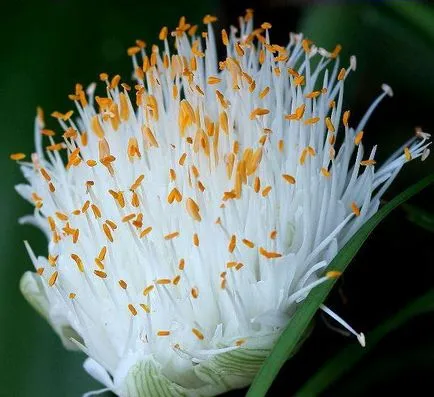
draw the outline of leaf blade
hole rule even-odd
[[[363,350],[358,346],[353,344],[345,348],[331,359],[304,384],[296,393],[293,397],[298,397],[318,395],[334,383],[337,379],[348,371],[381,341],[385,337],[394,330],[405,324],[407,321],[416,316],[434,310],[434,288],[413,301],[374,329],[369,336],[369,342]]]
[[[245,397],[263,397],[266,393],[280,369],[293,350],[297,343],[304,333],[315,314],[319,306],[325,299],[336,281],[331,279],[314,289],[303,302],[297,310],[290,323],[283,332],[273,349],[271,353],[257,374]],[[408,188],[382,207],[377,213],[368,220],[341,250],[339,254],[335,257],[328,267],[331,270],[344,271],[346,267],[375,228],[391,211],[434,182],[434,174],[431,174]]]

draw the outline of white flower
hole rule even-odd
[[[105,96],[94,96],[94,84],[85,93],[79,84],[72,96],[79,114],[53,112],[63,130],[62,138],[54,142],[53,131],[45,129],[41,112],[35,120],[36,151],[31,162],[20,163],[28,184],[16,186],[19,193],[35,205],[34,214],[22,219],[40,227],[49,238],[48,258],[36,257],[26,242],[36,273],[26,272],[20,285],[25,296],[48,320],[68,348],[79,348],[89,355],[84,368],[109,389],[121,396],[210,396],[249,384],[282,330],[312,288],[339,273],[323,270],[360,226],[378,210],[381,197],[406,161],[427,154],[427,134],[412,138],[378,169],[375,165],[376,146],[365,155],[362,139],[367,120],[379,102],[393,91],[386,85],[360,122],[350,126],[349,111],[343,111],[344,82],[357,65],[353,56],[346,68],[339,67],[339,46],[332,52],[317,48],[299,34],[292,34],[286,47],[270,44],[268,23],[253,31],[252,11],[248,11],[238,28],[221,34],[227,55],[218,63],[211,15],[204,18],[208,31],[201,36],[182,18],[174,33],[177,51],[171,55],[165,27],[160,33],[164,51],[155,46],[146,51],[143,41],[128,50],[134,63],[136,86],[120,85],[120,77],[99,76],[107,85]],[[42,139],[48,139],[50,145],[43,148]],[[11,157],[22,161],[21,153]],[[68,155],[66,166],[62,155]]]

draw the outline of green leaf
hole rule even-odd
[[[406,203],[403,207],[407,214],[408,219],[412,222],[430,232],[434,232],[434,213],[430,212],[418,207]]]
[[[263,397],[266,393],[282,366],[293,351],[302,337],[319,307],[321,303],[325,300],[336,280],[330,279],[314,289],[300,305],[290,322],[278,340],[270,355],[264,363],[254,380],[250,388],[247,393],[246,397]],[[410,187],[401,193],[385,205],[372,217],[367,221],[342,249],[330,264],[327,270],[335,270],[343,272],[370,234],[375,228],[391,211],[434,182],[434,174],[431,174]]]
[[[434,289],[432,289],[409,304],[369,333],[369,339],[366,347],[362,350],[359,345],[353,344],[347,347],[330,360],[305,383],[298,391],[295,395],[297,397],[318,395],[325,390],[340,377],[348,371],[368,353],[386,336],[391,332],[403,325],[408,321],[418,315],[434,310]]]
[[[406,21],[413,26],[414,30],[418,30],[421,36],[428,38],[432,41],[434,41],[434,26],[433,21],[434,15],[434,11],[432,7],[426,4],[415,2],[404,2],[406,1],[399,2],[395,1],[393,2],[385,2],[385,6],[389,8],[400,16]]]

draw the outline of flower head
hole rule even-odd
[[[238,27],[220,33],[226,55],[218,62],[211,15],[203,18],[208,30],[200,35],[183,17],[173,33],[176,51],[170,52],[167,27],[160,32],[164,50],[139,42],[128,50],[134,65],[135,86],[120,83],[120,76],[99,75],[106,87],[104,95],[94,96],[94,84],[85,91],[79,83],[71,96],[77,111],[53,112],[63,131],[58,140],[54,132],[46,128],[40,111],[35,122],[36,151],[26,163],[19,152],[11,157],[19,161],[28,184],[16,186],[19,193],[35,205],[34,214],[23,219],[40,227],[49,238],[48,257],[36,257],[26,242],[36,273],[27,272],[20,283],[25,297],[46,317],[68,348],[79,348],[89,356],[84,367],[108,388],[121,396],[169,395],[210,396],[249,384],[280,333],[311,289],[338,273],[324,270],[347,240],[377,211],[383,194],[406,161],[427,155],[427,133],[411,139],[379,168],[375,163],[376,146],[365,154],[362,135],[369,117],[382,98],[393,93],[387,84],[359,123],[351,123],[349,110],[343,110],[344,82],[357,65],[354,56],[346,67],[340,67],[339,45],[331,52],[318,48],[300,34],[292,34],[286,47],[270,43],[270,23],[255,30],[250,9]]]

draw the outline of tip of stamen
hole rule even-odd
[[[393,97],[393,92],[392,88],[388,85],[386,84],[382,84],[381,89],[382,87],[382,89],[389,97]]]
[[[357,59],[355,55],[352,55],[350,58],[350,66],[353,71],[356,71],[357,65]]]
[[[357,339],[361,346],[364,347],[366,346],[366,339],[364,333],[363,334],[362,332],[357,335]]]
[[[430,154],[430,150],[429,148],[425,148],[421,156],[421,161],[425,161],[428,157]]]

